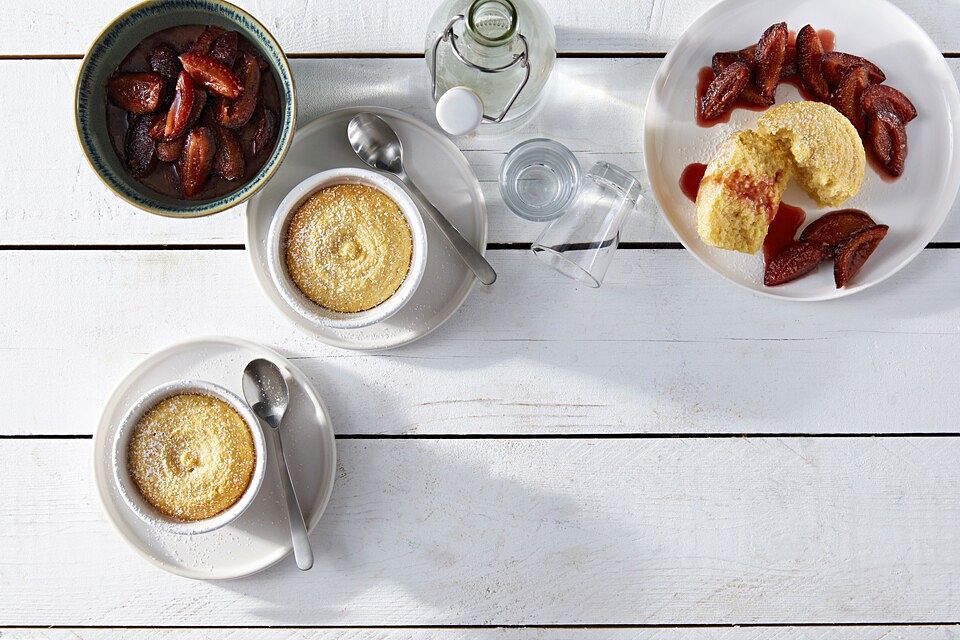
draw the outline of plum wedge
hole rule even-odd
[[[230,99],[237,99],[243,92],[244,88],[237,76],[223,63],[209,55],[195,51],[190,51],[179,56],[185,70],[196,82],[217,95]]]
[[[857,274],[885,237],[889,229],[887,225],[876,225],[862,230],[854,235],[837,251],[834,268],[835,283],[837,288],[842,288],[848,285]]]
[[[107,83],[107,90],[110,100],[116,105],[128,112],[136,115],[155,112],[159,106],[164,95],[165,85],[164,77],[155,72],[137,72],[135,73],[119,73],[112,76]]]
[[[799,278],[811,272],[823,261],[829,257],[823,245],[819,242],[797,241],[786,247],[769,262],[764,273],[764,285],[769,286],[778,286]]]
[[[737,61],[729,65],[712,81],[703,97],[700,107],[703,118],[710,120],[720,117],[733,103],[740,95],[750,79],[750,69],[745,63]]]
[[[895,178],[903,174],[908,150],[907,136],[904,124],[895,113],[883,110],[871,115],[868,133],[868,139],[871,151],[887,172]]]
[[[771,26],[764,32],[759,41],[755,51],[754,82],[758,89],[761,97],[770,103],[774,102],[774,95],[781,78],[786,53],[788,38],[788,30],[785,22],[780,22]]]
[[[864,211],[857,209],[844,209],[825,214],[807,226],[800,235],[800,241],[817,242],[823,245],[830,256],[834,255],[837,249],[855,234],[864,229],[875,225],[874,220]]]
[[[833,95],[831,102],[834,107],[850,121],[862,136],[865,129],[864,115],[861,103],[862,95],[869,85],[869,69],[864,65],[856,65],[846,70]]]
[[[835,89],[847,71],[854,66],[862,65],[866,67],[870,84],[878,84],[886,81],[886,75],[877,65],[862,57],[843,52],[834,52],[824,53],[821,63],[821,70],[829,86]]]
[[[873,85],[864,89],[861,101],[862,108],[869,116],[882,111],[888,111],[894,113],[905,124],[916,118],[918,114],[914,105],[904,94],[895,88],[887,85]]]
[[[214,134],[208,127],[198,126],[191,130],[187,136],[180,156],[176,165],[183,195],[187,197],[193,197],[200,191],[208,178],[213,167],[217,146]]]
[[[827,100],[830,94],[828,86],[822,72],[822,61],[824,53],[822,43],[816,30],[809,24],[803,27],[797,35],[796,47],[797,55],[797,67],[805,88],[816,98],[823,101]]]

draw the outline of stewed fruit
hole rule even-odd
[[[824,51],[819,35],[812,25],[807,24],[798,32],[796,41],[797,59],[797,67],[804,86],[816,99],[823,101],[827,100],[831,94],[822,70],[822,62]]]
[[[210,199],[231,193],[260,170],[276,143],[277,117],[281,104],[276,81],[260,51],[239,33],[212,26],[194,25],[175,27],[147,36],[123,61],[106,82],[108,130],[115,149],[134,178],[158,192],[188,199]]]
[[[698,121],[719,121],[723,115],[739,103],[767,107],[774,104],[776,88],[785,80],[798,75],[807,98],[830,103],[851,122],[864,139],[866,150],[877,159],[879,167],[887,174],[895,177],[902,174],[905,166],[907,146],[906,124],[917,117],[918,112],[908,97],[894,87],[884,84],[887,78],[882,69],[866,58],[842,51],[826,51],[820,34],[810,23],[801,28],[793,43],[785,22],[772,25],[765,30],[757,43],[736,51],[715,52],[711,61],[713,79],[697,103]]]
[[[214,164],[217,145],[213,134],[208,127],[198,126],[190,131],[185,140],[183,148],[176,164],[177,173],[180,179],[183,194],[188,197],[192,197],[199,193],[209,176]]]
[[[901,92],[893,87],[886,85],[872,85],[864,90],[862,98],[862,108],[868,114],[872,115],[880,111],[889,111],[897,115],[904,124],[908,123],[917,117],[917,110],[911,101]]]
[[[870,116],[868,139],[872,153],[891,176],[900,176],[903,172],[908,149],[905,125],[898,115],[891,111],[880,110]]]
[[[861,269],[866,261],[870,257],[887,234],[889,228],[885,225],[875,225],[858,232],[848,239],[838,250],[835,258],[834,273],[836,288],[844,288]]]
[[[843,52],[835,51],[824,53],[821,63],[821,71],[831,90],[835,90],[846,72],[852,67],[861,65],[866,67],[870,84],[878,84],[885,81],[887,75],[876,65],[862,57]]]
[[[868,68],[864,65],[860,64],[848,68],[837,85],[832,98],[832,105],[852,123],[859,133],[864,134],[864,116],[861,101],[863,93],[870,83]]]
[[[833,258],[835,283],[838,289],[847,286],[887,234],[889,228],[885,225],[878,225],[866,212],[855,209],[843,209],[826,214],[808,225],[801,233],[798,239],[785,247],[768,261],[764,274],[764,285],[769,286],[778,286],[797,279],[815,270],[820,263]]]
[[[709,120],[717,118],[727,110],[740,95],[750,79],[750,69],[745,63],[737,61],[726,67],[711,83],[702,99],[700,107],[703,118]]]
[[[242,94],[236,100],[229,100],[225,98],[218,99],[214,108],[217,121],[225,127],[232,129],[238,129],[247,123],[253,115],[258,105],[261,73],[259,66],[255,58],[249,54],[243,53],[241,61],[237,63],[240,81],[243,88]]]
[[[154,72],[138,72],[134,73],[116,73],[107,82],[107,91],[111,101],[120,108],[132,114],[136,115],[154,112],[159,106],[164,94],[164,87],[165,83],[163,77]]]
[[[809,224],[800,235],[800,240],[821,243],[827,251],[829,256],[833,256],[838,248],[854,234],[865,228],[876,225],[874,221],[866,212],[856,209],[845,209],[826,214]]]
[[[780,81],[785,58],[788,40],[788,31],[786,22],[781,22],[771,26],[762,34],[755,51],[754,81],[759,91],[761,98],[773,104],[776,89]]]
[[[231,99],[235,99],[240,97],[244,90],[243,86],[230,68],[212,56],[194,51],[188,51],[180,56],[180,60],[186,72],[198,83],[213,93]]]
[[[788,245],[768,262],[764,275],[764,285],[769,286],[776,286],[787,283],[811,272],[828,256],[823,245],[817,242],[796,241]]]

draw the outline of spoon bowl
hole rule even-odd
[[[347,134],[352,148],[359,158],[374,169],[393,174],[404,183],[428,218],[434,223],[467,266],[471,269],[480,282],[486,285],[492,285],[496,280],[497,274],[484,257],[430,201],[404,170],[402,144],[394,129],[385,120],[374,114],[363,112],[353,117],[347,126]]]
[[[348,127],[348,137],[355,152],[365,163],[375,169],[395,174],[403,173],[402,143],[393,128],[377,115],[366,113],[360,113],[350,120]]]
[[[278,429],[289,402],[289,391],[285,380],[279,368],[271,361],[264,359],[257,359],[250,362],[245,369],[242,383],[245,397],[256,415],[273,429]]]

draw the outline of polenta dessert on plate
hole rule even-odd
[[[865,152],[857,131],[843,115],[829,105],[813,102],[793,102],[774,107],[761,116],[756,130],[745,130],[734,133],[723,143],[707,167],[696,197],[697,230],[703,242],[719,248],[753,254],[761,248],[789,180],[793,177],[819,206],[837,206],[858,193],[863,183],[865,167]]]
[[[815,270],[821,262],[833,259],[836,287],[846,287],[886,235],[889,228],[859,209],[843,209],[823,214],[798,235],[806,215],[802,209],[780,202],[791,178],[820,208],[837,207],[858,194],[863,184],[868,152],[881,178],[888,181],[903,175],[908,151],[906,125],[920,115],[907,95],[888,84],[885,72],[867,58],[835,49],[835,33],[806,24],[794,35],[785,21],[770,25],[756,42],[736,50],[718,50],[709,65],[700,69],[695,96],[695,122],[702,128],[729,121],[730,112],[739,108],[765,111],[754,129],[736,132],[725,140],[708,166],[692,162],[680,175],[680,191],[696,202],[696,226],[699,237],[710,246],[751,254],[763,248],[764,264],[763,284],[771,287],[787,283]],[[777,88],[784,83],[796,86],[803,100],[777,105]]]
[[[816,102],[793,102],[774,107],[760,117],[756,130],[748,129],[734,133],[724,141],[706,168],[696,194],[696,220],[698,234],[704,242],[719,248],[752,254],[763,247],[765,255],[764,285],[775,286],[786,283],[814,270],[824,260],[835,257],[835,279],[838,289],[846,286],[887,233],[887,225],[877,225],[867,213],[857,210],[836,211],[811,224],[797,240],[792,239],[803,219],[803,212],[793,207],[788,208],[800,213],[799,219],[784,224],[774,233],[770,227],[774,219],[780,222],[781,199],[790,179],[794,179],[820,207],[837,206],[859,193],[863,183],[866,161],[865,151],[858,131],[845,116],[831,106]],[[773,252],[764,243],[770,239]]]
[[[865,151],[858,132],[851,122],[832,106],[817,102],[806,101],[786,103],[771,108],[760,117],[757,126],[758,131],[772,139],[785,148],[793,165],[797,182],[820,207],[838,206],[859,192],[864,179],[866,160]]]
[[[732,134],[721,146],[707,167],[696,198],[697,231],[705,243],[719,248],[753,254],[761,248],[770,223],[778,208],[792,170],[791,164],[782,146],[775,140],[752,130],[744,130]]]

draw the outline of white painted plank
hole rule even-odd
[[[423,54],[427,22],[440,1],[414,3],[409,0],[382,0],[374,3],[361,0],[333,0],[298,2],[271,2],[259,0],[237,0],[237,4],[248,10],[272,31],[286,51],[299,53],[358,52],[399,52]],[[556,27],[559,50],[567,52],[587,51],[618,52],[628,51],[663,52],[668,50],[687,26],[712,4],[714,0],[606,0],[600,3],[585,3],[574,0],[542,0]],[[104,26],[131,4],[125,0],[88,0],[65,5],[57,0],[37,0],[7,13],[0,29],[0,54],[82,54]],[[943,51],[960,51],[960,38],[953,27],[960,16],[960,9],[953,3],[931,3],[924,0],[892,0],[924,28]]]
[[[332,500],[312,539],[317,559],[312,572],[298,573],[290,559],[256,577],[221,583],[192,581],[168,575],[146,563],[121,542],[100,515],[89,477],[90,441],[2,441],[0,475],[0,625],[167,625],[359,625],[724,624],[778,622],[902,622],[953,621],[959,608],[960,537],[957,533],[960,438],[744,439],[591,440],[433,440],[339,441],[339,472]]]
[[[15,135],[0,158],[5,200],[0,205],[0,244],[114,244],[243,243],[242,207],[210,218],[188,221],[168,220],[137,211],[113,195],[96,177],[83,158],[74,134],[71,97],[78,61],[0,61],[0,104],[21,105],[22,84],[33,87],[21,107],[4,112],[7,135]],[[489,210],[490,243],[532,242],[543,226],[523,221],[505,209],[496,184],[499,167],[506,152],[519,141],[533,137],[554,137],[570,147],[585,167],[603,158],[642,176],[642,119],[647,93],[661,60],[653,59],[563,59],[558,64],[558,81],[552,85],[552,94],[537,118],[517,131],[501,136],[458,140],[481,181]],[[375,103],[400,109],[424,120],[434,122],[423,60],[375,60],[300,60],[293,62],[300,99],[300,123],[306,123],[335,108]],[[651,199],[624,229],[624,241],[676,241]],[[960,216],[953,214],[935,240],[945,242],[960,242]],[[956,75],[960,76],[960,60],[949,61]]]
[[[915,263],[889,281],[851,298],[820,304],[787,303],[756,296],[716,279],[682,250],[619,251],[603,289],[584,289],[544,269],[525,251],[494,251],[490,259],[502,276],[491,290],[477,290],[451,322],[419,343],[381,355],[360,355],[328,347],[296,329],[268,304],[256,285],[243,251],[44,251],[0,251],[0,291],[5,292],[0,334],[0,386],[9,397],[0,433],[92,433],[102,403],[123,374],[152,351],[194,336],[226,333],[270,344],[293,357],[326,394],[338,433],[789,433],[958,431],[960,396],[944,390],[960,389],[960,312],[951,292],[960,277],[960,251],[927,249]]]
[[[11,629],[0,632],[5,640],[112,640],[134,634],[141,640],[915,640],[952,640],[960,637],[959,627],[944,625],[920,626],[788,627],[676,628],[657,629],[643,628],[594,628],[582,629],[574,628],[552,629],[535,628],[403,629],[367,629],[345,628],[319,629],[138,629],[134,632],[126,629],[93,629],[83,628],[61,629]]]
[[[0,61],[0,104],[20,104],[20,77],[27,75],[27,84],[38,87],[23,107],[6,113],[8,130],[24,137],[23,143],[10,145],[19,151],[0,154],[0,175],[4,176],[5,202],[0,205],[0,244],[52,244],[243,243],[242,209],[199,220],[185,221],[164,219],[141,212],[114,196],[99,180],[83,157],[74,133],[71,96],[78,61],[28,61]],[[538,119],[510,135],[464,140],[460,142],[484,187],[490,222],[489,242],[533,241],[541,226],[518,219],[504,207],[496,184],[499,167],[506,152],[521,140],[539,136],[556,136],[578,153],[584,165],[605,158],[639,174],[642,168],[641,141],[642,115],[648,89],[660,60],[610,60],[561,60],[551,99]],[[435,123],[424,61],[420,60],[373,60],[299,60],[294,62],[302,125],[331,110],[349,106],[376,104],[400,109],[424,120]],[[650,214],[651,224],[636,225],[628,237],[653,234],[658,238],[673,239],[661,217]],[[597,121],[618,125],[597,127]]]

